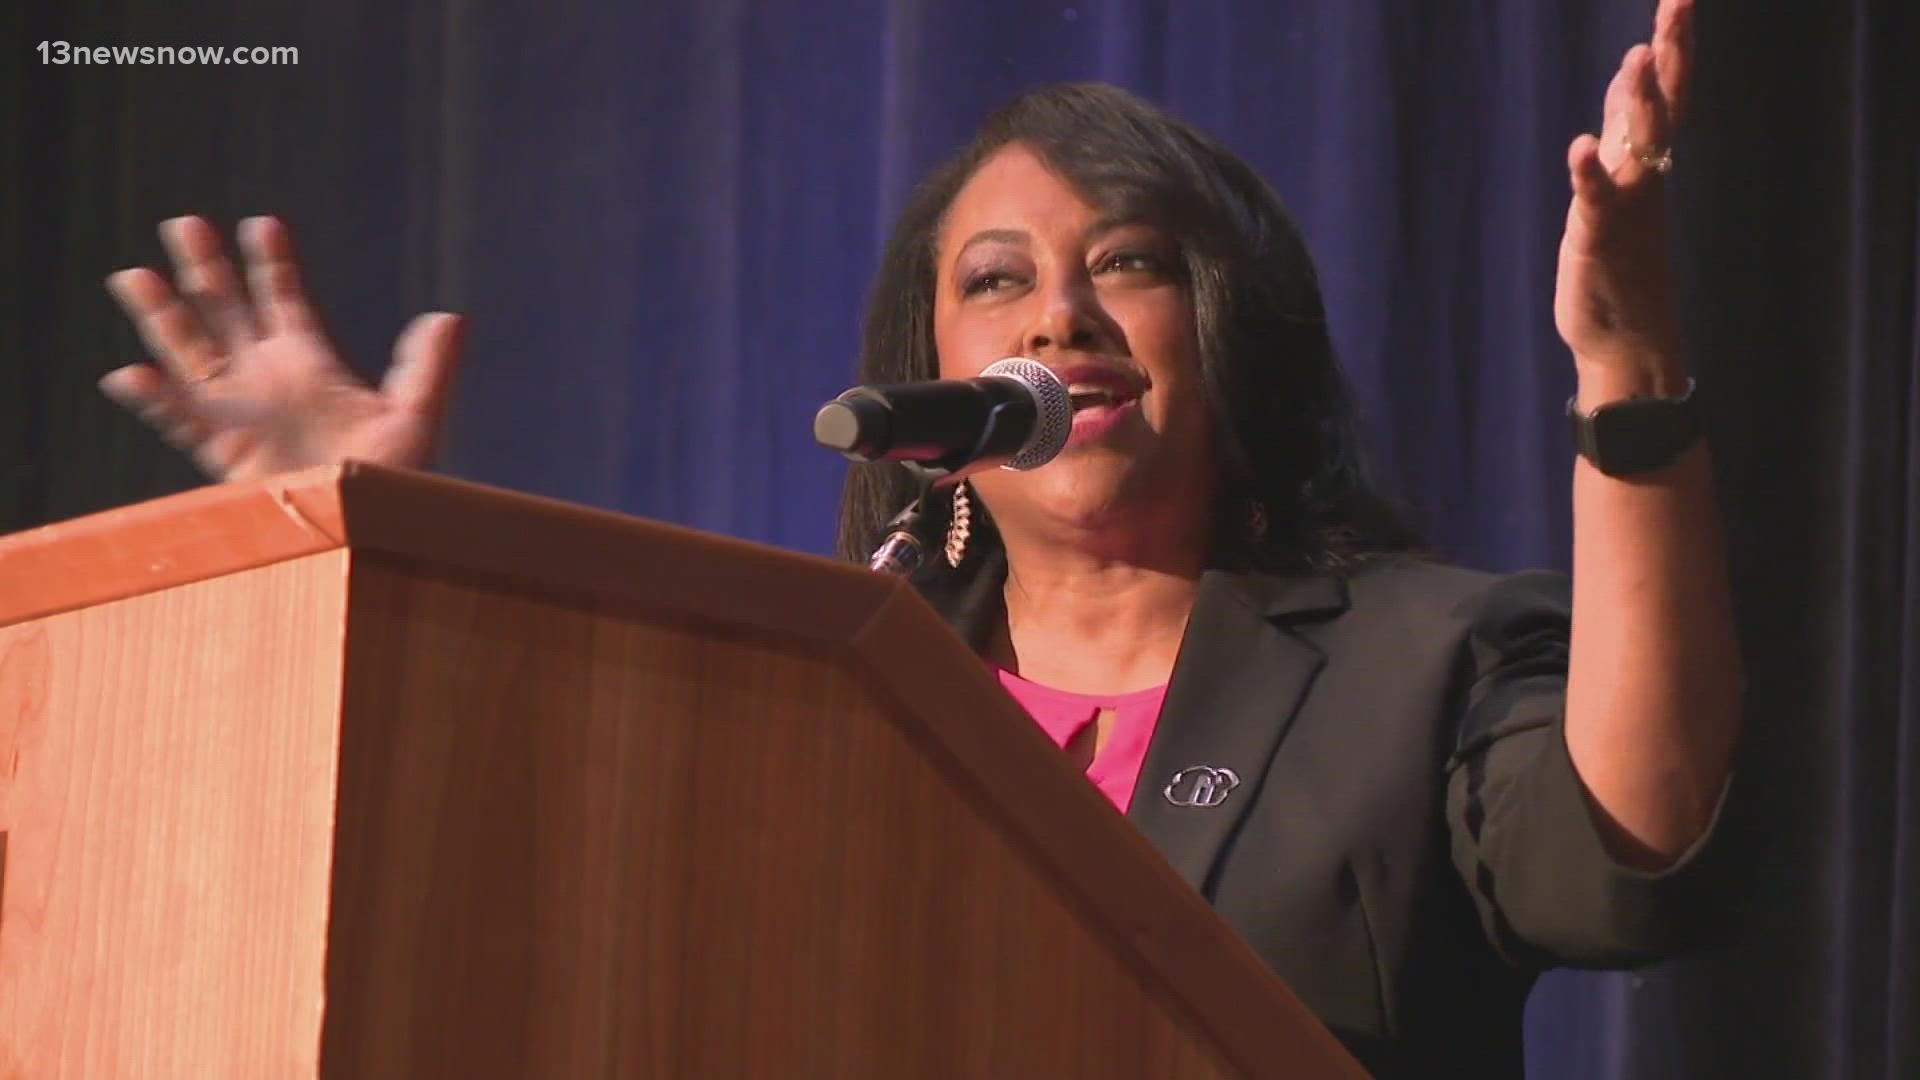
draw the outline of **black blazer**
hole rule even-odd
[[[1653,875],[1619,866],[1604,851],[1567,751],[1562,724],[1569,630],[1569,583],[1562,574],[1497,576],[1397,557],[1361,564],[1359,569],[1294,577],[1208,572],[1204,577],[1128,816],[1377,1076],[1520,1077],[1522,1002],[1537,974],[1548,965],[1626,966],[1666,955],[1691,936],[1701,905],[1700,843],[1669,870]],[[1004,564],[986,567],[960,593],[931,597],[961,635],[980,647],[999,612]]]

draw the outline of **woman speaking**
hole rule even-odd
[[[1643,963],[1685,945],[1700,912],[1697,865],[1728,780],[1741,687],[1720,532],[1677,330],[1663,188],[1690,68],[1690,4],[1664,0],[1649,44],[1628,51],[1606,94],[1602,131],[1570,146],[1571,201],[1559,258],[1554,320],[1573,357],[1573,574],[1498,577],[1437,564],[1368,485],[1311,262],[1281,204],[1247,164],[1202,134],[1122,91],[1087,85],[1044,87],[1007,105],[914,193],[888,244],[865,324],[862,382],[971,377],[1002,357],[1023,356],[1050,367],[1081,401],[1066,450],[1040,469],[978,473],[928,506],[948,542],[914,580],[1029,713],[1370,1068],[1383,1075],[1518,1076],[1522,999],[1543,968]],[[271,218],[243,221],[244,285],[207,222],[185,217],[162,226],[176,277],[128,269],[108,281],[158,362],[112,371],[102,385],[218,478],[247,478],[349,458],[409,466],[428,464],[459,357],[460,319],[423,315],[404,332],[380,386],[359,384],[325,341],[302,290],[286,230]],[[854,466],[840,510],[842,552],[862,559],[919,489],[900,465]]]

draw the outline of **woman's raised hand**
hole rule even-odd
[[[163,222],[159,231],[175,267],[175,283],[147,268],[118,271],[106,283],[157,362],[120,367],[100,379],[102,391],[152,425],[167,442],[191,454],[202,469],[216,479],[243,480],[351,459],[418,468],[432,459],[460,353],[463,319],[447,313],[416,316],[396,341],[392,363],[378,388],[365,384],[340,360],[304,295],[287,230],[276,218],[250,218],[240,223],[239,238],[246,264],[245,287],[223,251],[216,231],[201,217],[181,217]]]
[[[1693,0],[1660,0],[1650,42],[1629,49],[1606,92],[1600,135],[1580,135],[1569,147],[1568,161],[1573,193],[1560,253],[1555,309],[1556,325],[1583,370],[1650,375],[1670,393],[1679,392],[1669,379],[1678,367],[1679,333],[1675,287],[1669,263],[1664,181],[1673,164],[1670,147],[1686,108],[1693,53]]]

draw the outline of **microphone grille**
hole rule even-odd
[[[1055,458],[1065,447],[1071,432],[1073,412],[1066,385],[1045,365],[1026,357],[1011,357],[993,363],[981,372],[981,377],[1011,378],[1025,385],[1036,401],[1036,418],[1033,431],[1021,448],[1002,468],[1022,471],[1037,468]]]

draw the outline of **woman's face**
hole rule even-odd
[[[1015,143],[992,155],[962,188],[949,209],[937,239],[934,329],[941,378],[971,378],[1000,358],[1024,355],[1047,365],[1075,390],[1104,390],[1103,402],[1077,411],[1069,447],[1051,463],[1026,473],[990,469],[972,480],[1004,530],[1051,519],[1079,528],[1101,528],[1154,513],[1204,514],[1211,503],[1214,467],[1191,302],[1180,278],[1180,250],[1174,238],[1147,223],[1107,219],[1027,148]]]

